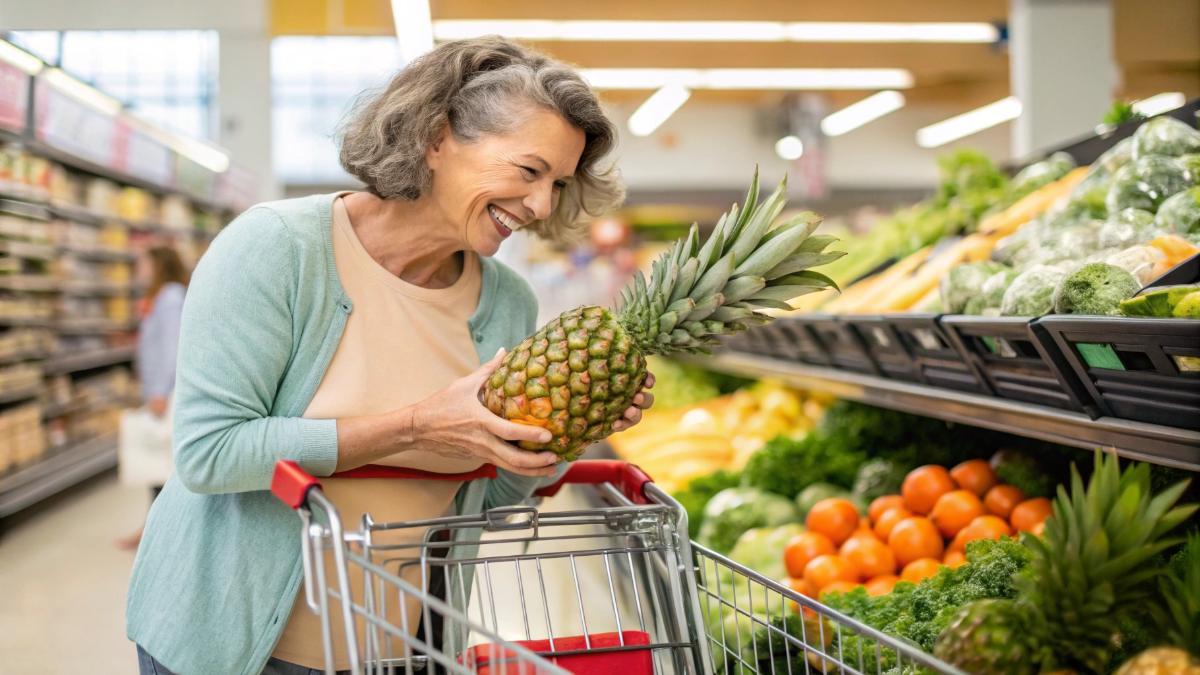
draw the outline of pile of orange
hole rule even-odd
[[[807,531],[794,537],[783,552],[791,587],[803,594],[818,597],[830,592],[845,592],[863,584],[870,595],[888,594],[899,580],[915,582],[934,575],[942,565],[954,567],[967,563],[964,553],[966,543],[978,539],[996,539],[1022,531],[1040,535],[1051,510],[1051,502],[1044,498],[1027,499],[1015,486],[1000,484],[988,461],[971,459],[948,470],[941,466],[927,465],[913,470],[906,476],[899,495],[885,495],[872,501],[865,516],[860,515],[852,502],[844,498],[829,498],[816,503],[808,513],[805,524]]]

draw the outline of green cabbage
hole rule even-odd
[[[753,528],[744,532],[738,539],[728,554],[729,558],[764,575],[773,580],[779,580],[788,577],[784,562],[783,552],[791,538],[805,531],[804,527],[798,523],[789,523],[775,527]]]
[[[699,537],[700,542],[719,552],[729,551],[741,535],[749,529],[764,527],[772,527],[799,521],[799,513],[790,499],[751,488],[738,487],[725,489],[713,496],[706,506],[704,512],[704,521],[701,527]]]

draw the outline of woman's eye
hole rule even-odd
[[[519,166],[522,172],[526,177],[531,179],[536,178],[537,174],[536,170],[530,167],[526,166]]]
[[[554,182],[554,188],[560,190],[565,189],[566,185],[566,181],[560,180]]]

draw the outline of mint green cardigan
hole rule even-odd
[[[333,473],[337,459],[336,421],[301,418],[328,367],[353,306],[340,283],[331,248],[331,208],[335,195],[321,195],[257,205],[237,218],[216,239],[195,270],[183,310],[175,394],[174,440],[175,472],[152,507],[133,570],[127,601],[127,635],[167,668],[181,675],[210,673],[258,675],[266,663],[286,623],[302,582],[299,517],[268,492],[275,461],[290,458],[317,477]],[[535,329],[536,301],[527,283],[500,262],[484,258],[479,306],[468,322],[482,363],[502,347],[511,348]],[[460,515],[520,502],[545,480],[500,471],[497,477],[465,483],[455,499]],[[453,548],[461,556],[472,553],[467,546]]]

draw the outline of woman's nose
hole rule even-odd
[[[551,183],[547,182],[538,182],[524,200],[524,204],[532,213],[535,220],[544,220],[549,217],[553,206],[553,187]]]

